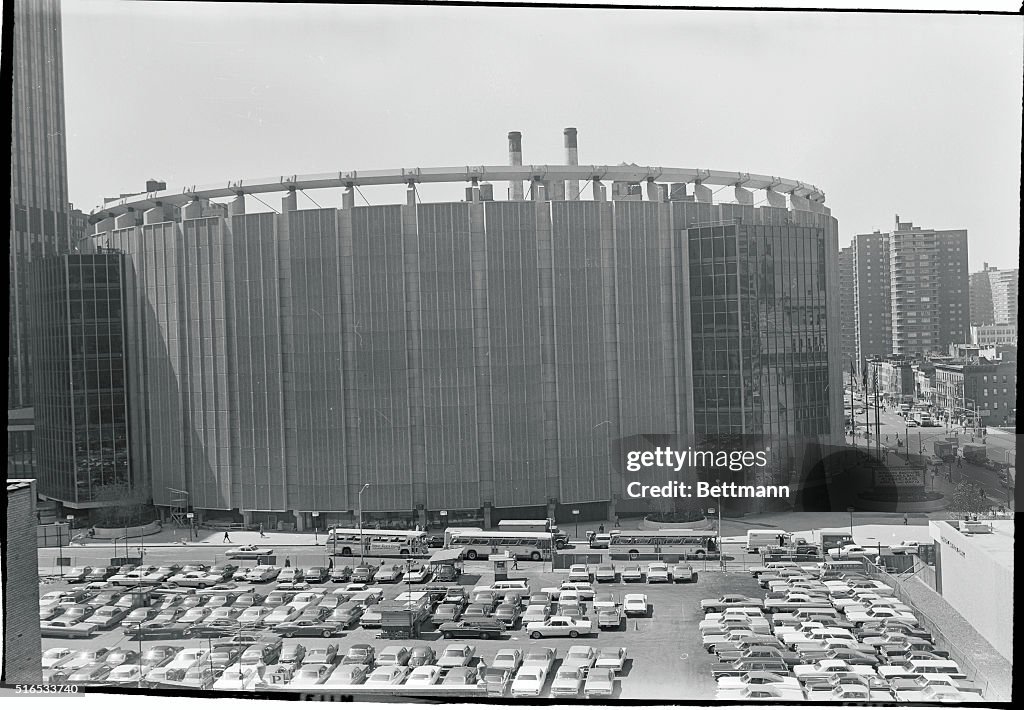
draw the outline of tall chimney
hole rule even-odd
[[[565,151],[566,155],[566,164],[573,166],[578,165],[577,134],[577,129],[574,127],[568,127],[563,130]],[[568,180],[566,183],[566,199],[572,201],[579,200],[580,196],[579,180]]]
[[[516,131],[508,132],[509,154],[510,166],[522,166],[522,145],[521,140],[522,136],[521,132]],[[522,200],[524,195],[522,181],[514,180],[510,182],[510,198],[513,200]]]

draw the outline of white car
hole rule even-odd
[[[799,679],[814,677],[828,676],[834,673],[843,673],[850,672],[862,675],[875,675],[875,669],[867,665],[852,665],[844,661],[824,659],[812,664],[800,664],[793,667],[793,674]]]
[[[221,576],[215,575],[200,571],[191,571],[177,574],[172,576],[168,579],[168,583],[184,587],[191,587],[201,589],[213,586],[221,582]]]
[[[526,629],[530,637],[535,639],[544,637],[563,636],[574,638],[580,635],[586,635],[593,632],[593,624],[589,617],[580,617],[554,616],[544,621],[527,624]]]
[[[268,615],[264,618],[263,623],[268,626],[273,626],[277,624],[289,622],[297,619],[300,615],[300,611],[289,605],[283,605],[276,608]]]
[[[737,689],[750,686],[758,686],[763,685],[786,688],[801,688],[800,681],[792,676],[784,676],[776,673],[764,671],[751,671],[742,675],[732,676],[722,676],[718,678],[718,689],[730,688]]]
[[[626,594],[623,599],[623,609],[626,616],[647,616],[649,608],[646,594]]]
[[[888,546],[891,554],[917,554],[920,546],[922,543],[915,541],[909,541],[905,540],[895,544]]]
[[[410,568],[405,576],[406,581],[413,584],[425,583],[431,575],[430,569],[422,565],[417,565]],[[405,684],[410,684],[411,678]]]
[[[670,580],[669,568],[667,564],[660,562],[652,562],[648,564],[646,575],[648,583],[658,583],[663,582],[667,584]]]
[[[525,665],[520,668],[511,685],[511,693],[513,697],[534,697],[539,696],[545,684],[549,672],[547,668],[537,665]]]
[[[42,668],[47,669],[59,667],[71,659],[75,652],[74,650],[64,647],[58,647],[46,650],[42,655]]]
[[[475,647],[464,643],[452,644],[446,647],[438,659],[437,664],[442,667],[447,667],[468,666],[475,654]]]
[[[862,624],[866,622],[893,619],[916,622],[918,621],[913,613],[880,606],[876,606],[863,610],[858,610],[854,609],[845,611],[847,620],[856,624]]]
[[[287,685],[289,687],[306,687],[319,685],[323,683],[331,673],[333,665],[314,663],[303,665],[294,675]]]
[[[253,606],[246,609],[236,618],[240,625],[258,625],[263,624],[267,616],[272,613],[273,609],[262,606]]]
[[[549,673],[553,665],[557,655],[555,649],[550,647],[532,647],[527,652],[523,660],[521,667],[532,666],[539,667],[545,670],[546,673]]]
[[[728,687],[718,689],[715,695],[715,700],[721,701],[756,702],[772,701],[781,702],[799,702],[805,699],[803,689],[781,686],[775,686],[767,685],[754,685],[737,688]]]
[[[408,675],[410,671],[409,667],[403,666],[392,665],[378,668],[371,673],[363,685],[372,687],[376,686],[400,685]]]
[[[439,666],[433,665],[426,665],[417,667],[411,671],[405,683],[406,686],[424,686],[435,685],[440,682],[442,670]]]
[[[574,582],[584,582],[589,583],[591,580],[591,574],[587,565],[583,564],[570,565],[568,577],[569,581]]]
[[[534,604],[527,607],[521,619],[523,625],[525,626],[531,623],[543,622],[550,617],[550,609],[548,605],[544,604]]]
[[[123,664],[113,668],[107,676],[104,682],[110,684],[119,685],[136,684],[145,678],[146,673],[151,669],[147,666],[136,664]]]
[[[595,663],[595,667],[600,668],[608,668],[617,673],[622,673],[627,657],[627,649],[624,647],[607,647],[599,649]]]
[[[873,557],[877,555],[877,550],[873,550],[854,544],[846,545],[840,548],[833,548],[828,550],[828,554],[833,557],[842,558],[867,557]]]

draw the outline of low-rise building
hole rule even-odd
[[[1016,361],[991,361],[985,359],[965,364],[937,364],[935,368],[935,401],[940,407],[961,413],[965,410],[976,411],[982,425],[1001,425],[1014,420],[1016,401]]]
[[[971,325],[971,338],[972,344],[983,346],[1003,344],[1009,343],[1016,344],[1017,340],[1017,327],[1016,323],[999,323],[1001,324]]]

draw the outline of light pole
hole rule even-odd
[[[853,541],[854,535],[854,507],[848,507],[847,511],[850,515],[850,530],[851,542]]]
[[[137,687],[141,688],[142,678],[142,670],[143,666],[142,661],[143,650],[142,645],[142,620],[137,623],[137,637],[139,650],[138,651],[139,655],[138,664],[139,677],[137,683]]]
[[[311,512],[311,517],[313,518],[314,534],[314,539],[316,545],[318,542],[318,531],[317,524],[319,516],[320,515],[318,511]]]
[[[574,516],[574,521],[575,531],[574,536],[577,541],[579,540],[578,531],[578,517],[581,511],[577,508],[575,508],[571,511]]]
[[[365,483],[357,494],[358,508],[359,545],[360,547],[360,563],[364,564],[364,549],[363,526],[363,515],[361,499],[362,494],[370,485],[369,483]]]

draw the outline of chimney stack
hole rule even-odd
[[[566,165],[578,166],[577,134],[577,129],[574,127],[568,127],[563,130],[565,151],[566,155]],[[580,199],[580,189],[578,180],[568,180],[566,184],[566,199],[572,201]]]
[[[522,166],[522,147],[521,140],[522,136],[521,132],[516,131],[508,132],[509,156],[510,166]],[[523,185],[521,181],[515,180],[510,182],[510,199],[520,201],[523,199]]]

